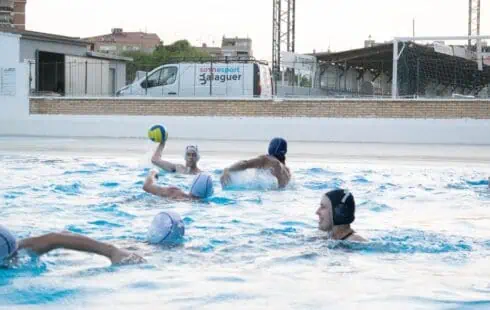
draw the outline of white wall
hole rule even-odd
[[[91,96],[106,96],[110,95],[109,74],[109,70],[110,62],[106,60],[96,59],[87,57],[73,56],[65,56],[65,91],[67,96],[82,96],[86,95]],[[87,85],[85,85],[85,81],[87,81]],[[85,93],[85,89],[87,89],[87,93]]]
[[[452,120],[398,119],[336,119],[314,118],[244,118],[222,117],[128,116],[55,116],[33,115],[23,121],[9,121],[0,123],[0,134],[7,135],[21,135],[73,137],[123,137],[146,138],[147,130],[153,124],[164,123],[169,129],[169,133],[173,138],[201,140],[211,139],[216,140],[251,140],[266,141],[275,136],[283,136],[292,141],[349,142],[407,143],[452,144],[477,144],[490,145],[490,122],[486,120],[468,120],[464,119]]]
[[[14,63],[18,63],[18,59],[20,50],[19,39],[20,41],[20,36],[18,35],[0,32],[0,65],[10,64]]]
[[[55,53],[71,55],[85,56],[88,50],[89,50],[88,46],[70,44],[66,44],[57,42],[50,42],[39,40],[30,39],[22,38],[20,44],[20,53],[17,54],[17,59],[22,62],[25,60],[29,60],[34,61],[36,58],[36,50]]]
[[[18,62],[20,46],[20,36],[0,32],[0,71],[3,68],[15,69],[15,95],[2,96],[2,92],[0,90],[0,124],[6,124],[8,120],[13,120],[27,117],[29,112],[28,89],[28,65]]]

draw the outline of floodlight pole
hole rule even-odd
[[[392,80],[392,99],[396,99],[397,98],[398,88],[398,76],[397,78],[398,72],[398,40],[395,38],[393,41],[393,59]]]

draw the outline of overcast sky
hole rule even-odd
[[[27,28],[31,30],[78,37],[94,36],[109,33],[111,28],[118,27],[128,31],[141,31],[156,32],[166,45],[178,39],[188,39],[194,46],[205,42],[209,45],[220,45],[222,36],[231,36],[250,37],[253,41],[253,48],[256,58],[270,60],[272,52],[272,0],[145,0],[134,1],[120,0],[27,0]],[[314,49],[318,52],[325,51],[330,47],[333,51],[362,47],[364,41],[370,35],[377,41],[389,40],[396,36],[412,36],[412,18],[416,19],[416,36],[438,35],[467,35],[468,27],[468,0],[297,0],[296,51],[300,53],[311,53]],[[484,12],[490,12],[490,1],[482,0],[482,23],[481,34],[490,34],[490,16]]]

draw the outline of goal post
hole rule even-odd
[[[490,36],[436,36],[432,37],[394,37],[393,42],[392,96],[393,100],[400,97],[452,97],[456,94],[467,96],[483,96],[488,99],[490,92],[490,50],[485,41],[490,40]],[[476,46],[468,46],[468,41],[476,40]]]

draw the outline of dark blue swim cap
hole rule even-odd
[[[268,153],[271,156],[279,157],[283,157],[286,155],[287,151],[287,142],[285,139],[281,138],[273,138],[269,144]]]
[[[0,225],[0,262],[1,264],[2,260],[8,257],[14,253],[17,249],[17,244],[16,239],[10,231],[6,228]]]
[[[332,205],[332,209],[333,219],[334,225],[347,225],[352,223],[355,219],[355,201],[353,195],[348,190],[340,189],[336,189],[325,194],[330,200]]]

